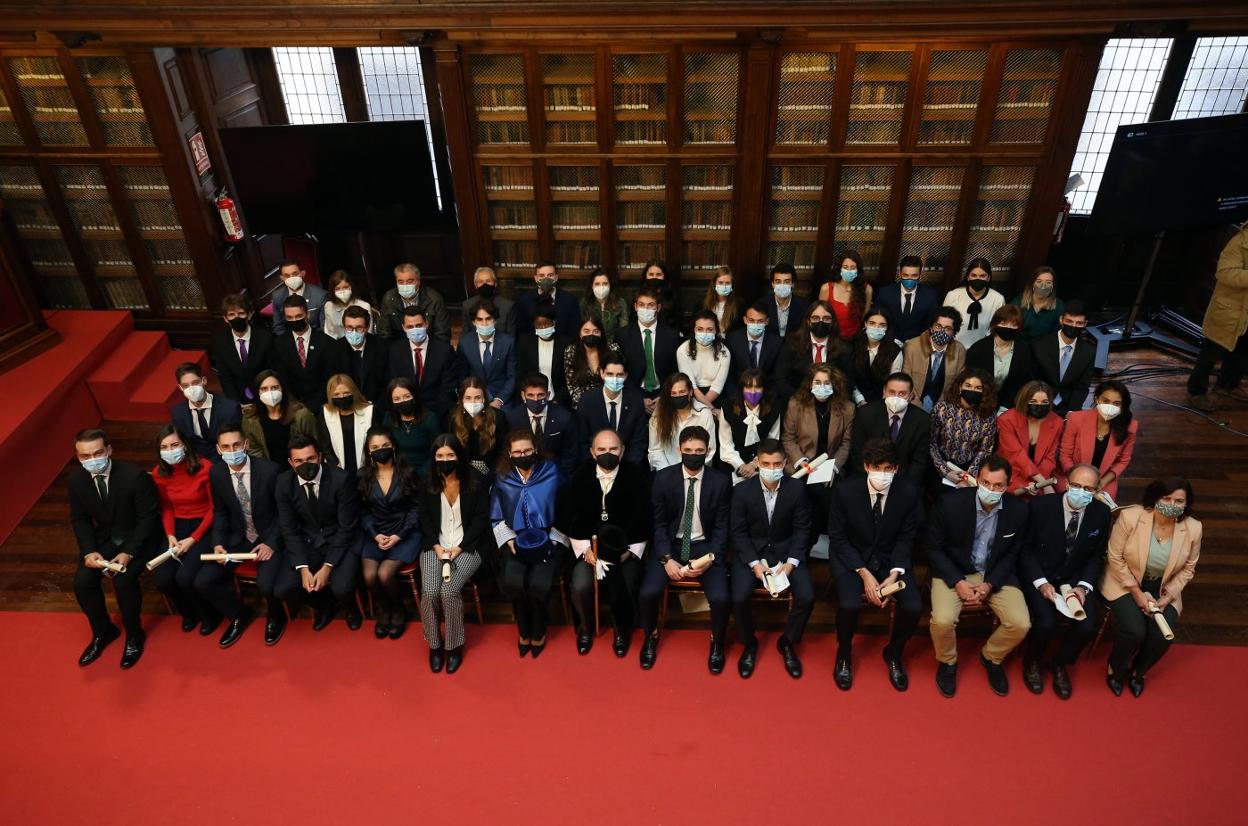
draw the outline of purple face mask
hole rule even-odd
[[[763,390],[743,390],[743,397],[747,405],[754,407],[758,406],[763,396]]]

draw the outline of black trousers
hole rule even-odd
[[[726,564],[717,559],[698,579],[710,605],[712,632],[715,641],[724,642],[731,608],[731,600],[728,582],[728,569]],[[660,608],[669,579],[663,565],[659,563],[657,557],[651,556],[645,563],[639,595],[639,612],[644,633],[649,637],[657,628]],[[691,559],[701,556],[706,552],[700,549],[706,543],[693,543],[690,555]]]
[[[1057,636],[1061,639],[1057,652],[1050,660],[1051,664],[1067,666],[1074,664],[1086,644],[1096,635],[1096,601],[1089,596],[1085,603],[1086,618],[1082,621],[1067,620],[1061,615],[1051,601],[1044,599],[1038,590],[1029,583],[1023,583],[1022,588],[1032,623],[1024,652],[1024,660],[1029,661],[1043,661],[1049,642]]]
[[[599,599],[610,605],[613,627],[623,633],[629,633],[635,626],[637,596],[645,563],[630,553],[625,561],[613,565],[603,580],[599,581]],[[594,623],[594,567],[577,559],[572,569],[570,577],[571,600],[578,618],[578,629],[592,634]]]
[[[860,576],[837,560],[833,560],[832,565],[838,597],[836,621],[838,644],[838,656],[851,657],[853,638],[856,632],[860,612],[863,607],[864,586]],[[922,599],[911,572],[909,569],[899,577],[907,587],[891,596],[897,602],[892,634],[885,650],[886,655],[893,659],[901,659],[906,644],[917,628],[922,610]],[[881,566],[872,572],[879,582],[889,577],[889,572]]]
[[[235,563],[222,564],[211,562],[202,565],[194,580],[194,590],[200,599],[221,615],[232,620],[246,616],[249,610],[239,598],[234,587],[234,573],[239,566]],[[277,591],[289,592],[299,590],[301,578],[290,566],[283,553],[277,552],[268,560],[257,563],[256,587],[261,596],[266,600],[268,617],[276,617],[282,612],[281,600],[275,595]],[[227,548],[227,552],[236,553],[250,552],[252,546],[250,542],[242,546]]]
[[[800,641],[813,610],[814,592],[808,565],[804,563],[795,567],[789,575],[790,586],[793,602],[785,623],[784,638],[795,644]],[[732,566],[730,582],[732,598],[733,613],[736,619],[738,633],[742,642],[749,643],[756,640],[753,620],[751,599],[753,590],[763,585],[744,563],[737,563]],[[783,595],[776,601],[782,601]]]
[[[311,604],[318,607],[325,608],[344,602],[353,608],[355,604],[355,591],[359,577],[361,564],[359,555],[348,551],[337,565],[333,566],[330,574],[329,591],[310,595],[302,588],[302,571],[291,569],[291,577],[277,576],[274,585],[274,595],[277,599],[289,602],[293,613],[298,611],[306,599]],[[309,569],[312,574],[317,573],[323,564],[323,559],[313,556],[309,561]],[[285,565],[291,564],[287,558]]]
[[[1109,668],[1115,674],[1125,679],[1132,672],[1143,675],[1162,658],[1171,644],[1162,635],[1153,618],[1142,613],[1129,593],[1108,603],[1114,614],[1117,629],[1109,660]],[[1177,628],[1178,613],[1173,605],[1168,605],[1162,613],[1173,631]],[[1143,581],[1141,587],[1156,598],[1160,583]]]
[[[499,578],[500,591],[511,601],[520,638],[539,641],[545,637],[548,624],[548,604],[549,596],[559,576],[560,562],[558,555],[545,562],[530,564],[521,561],[509,550],[504,547],[502,566]]]
[[[1217,381],[1217,387],[1228,390],[1235,389],[1239,384],[1248,365],[1248,335],[1243,335],[1237,341],[1234,350],[1230,351],[1207,338],[1203,342],[1188,380],[1187,390],[1193,395],[1205,395],[1208,389],[1208,379],[1216,363],[1221,360],[1222,364],[1219,377]]]
[[[109,633],[109,629],[114,627],[107,608],[102,582],[105,577],[100,569],[88,568],[80,562],[75,574],[73,585],[76,598],[91,626],[93,636],[102,637]],[[139,573],[144,570],[143,563],[148,559],[137,554],[125,572],[112,575],[117,600],[127,637],[135,637],[143,634],[141,622],[142,594]]]
[[[209,536],[205,536],[179,557],[169,560],[153,571],[153,582],[184,618],[205,621],[215,620],[219,615],[211,605],[199,597],[194,588],[195,579],[203,564],[200,559],[200,553],[212,553],[212,544]],[[180,538],[189,537],[202,521],[201,519],[175,519],[174,535]]]

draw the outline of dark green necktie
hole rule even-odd
[[[682,525],[682,538],[680,556],[682,564],[689,563],[693,528],[694,510],[696,506],[695,499],[695,487],[697,480],[695,476],[688,479],[688,486]]]

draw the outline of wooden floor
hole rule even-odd
[[[1203,643],[1248,645],[1248,478],[1248,439],[1193,413],[1170,406],[1184,399],[1184,377],[1166,376],[1130,384],[1141,432],[1132,464],[1120,488],[1119,503],[1135,503],[1147,482],[1162,473],[1182,473],[1192,480],[1197,496],[1197,516],[1204,525],[1204,543],[1196,577],[1184,594],[1185,613],[1180,628],[1180,639]],[[76,550],[70,527],[64,471],[9,539],[0,546],[0,610],[77,611],[70,584],[76,564]],[[154,463],[156,425],[116,424],[108,427],[118,456],[148,465]],[[1148,349],[1112,355],[1110,372],[1140,365],[1182,367],[1182,362]],[[510,610],[491,582],[482,582],[487,621],[510,622]],[[834,627],[835,603],[820,599],[811,622],[812,631],[829,631]],[[1213,416],[1248,434],[1248,404],[1221,410]],[[668,624],[677,627],[706,627],[706,614],[682,617],[674,600]],[[863,629],[882,631],[888,622],[881,612],[863,611]],[[765,606],[759,619],[764,627],[778,628],[782,615],[777,606]],[[823,596],[829,575],[826,563],[813,565],[817,595]],[[158,612],[165,611],[159,595],[148,589],[146,608]],[[563,617],[556,606],[552,617],[557,621]]]

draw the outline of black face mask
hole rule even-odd
[[[1020,330],[1014,328],[999,326],[994,331],[999,338],[1004,341],[1009,342],[1015,341],[1019,336]]]
[[[477,288],[477,295],[485,300],[491,300],[496,294],[496,285],[485,283]]]
[[[295,333],[301,334],[308,329],[308,323],[306,319],[301,319],[287,322],[287,326]]]
[[[514,467],[523,470],[529,470],[533,468],[539,457],[535,454],[531,454],[526,456],[514,457],[511,460]]]
[[[531,400],[525,400],[525,405],[529,412],[534,415],[540,415],[546,407],[547,403],[547,399]]]
[[[581,342],[586,348],[595,349],[599,347],[601,343],[601,336],[594,334],[581,336]]]
[[[971,290],[977,293],[980,293],[988,289],[990,283],[988,279],[979,279],[977,278],[968,280],[968,285]]]
[[[450,476],[456,473],[459,464],[457,460],[436,460],[434,464],[437,472],[443,476]]]
[[[688,454],[682,453],[681,456],[682,465],[688,470],[696,472],[704,467],[706,460],[706,454]]]
[[[677,410],[682,410],[686,408],[690,405],[691,397],[688,393],[684,395],[674,396],[669,396],[670,402],[673,408]]]
[[[983,391],[963,389],[960,392],[960,397],[972,407],[977,407],[983,399]]]
[[[663,278],[659,278],[647,277],[645,280],[645,286],[649,289],[660,293],[663,291],[666,280]]]
[[[810,331],[816,338],[825,338],[830,335],[832,327],[831,323],[826,321],[811,322]]]
[[[246,332],[249,326],[249,319],[245,317],[236,317],[228,320],[227,322],[233,331],[241,334]]]
[[[1074,340],[1079,338],[1084,332],[1086,328],[1067,324],[1061,324],[1061,330],[1064,336],[1068,339]]]
[[[370,455],[373,461],[379,463],[388,463],[392,461],[394,457],[394,449],[391,447],[383,447],[372,451]]]
[[[393,408],[396,413],[400,415],[414,415],[416,411],[416,403],[414,399],[410,399],[405,401],[394,404]]]
[[[307,462],[294,468],[296,474],[305,481],[310,482],[315,479],[320,469],[319,463],[315,462]]]
[[[1037,419],[1045,419],[1051,410],[1051,404],[1047,403],[1029,403],[1027,406],[1027,412],[1030,417]]]
[[[611,453],[603,453],[595,456],[595,462],[598,467],[606,471],[611,471],[618,467],[620,463],[620,458],[617,454]]]
[[[354,406],[354,395],[348,395],[341,397],[334,397],[332,400],[333,405],[340,410],[345,411],[352,409]]]

